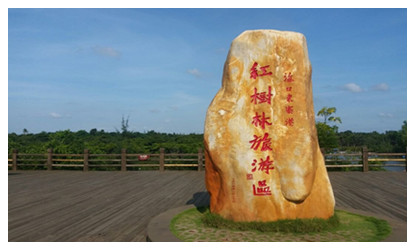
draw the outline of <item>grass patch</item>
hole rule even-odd
[[[375,229],[376,232],[374,236],[373,237],[372,241],[379,241],[387,237],[391,232],[392,231],[390,226],[388,222],[384,220],[378,219],[374,217],[361,216],[366,220],[366,221],[371,223],[375,226],[376,230]]]
[[[287,219],[269,222],[260,222],[256,221],[252,222],[237,222],[225,219],[218,215],[209,212],[203,214],[202,221],[206,226],[220,229],[224,228],[233,230],[244,231],[255,230],[261,232],[273,232],[296,233],[301,233],[320,232],[325,231],[330,229],[334,229],[338,227],[340,223],[339,219],[336,213],[328,219],[321,219],[317,218],[309,219]]]
[[[269,242],[278,241],[311,241],[330,242],[361,241],[365,242],[372,241],[379,241],[387,237],[391,231],[389,224],[385,221],[373,217],[369,217],[338,210],[335,211],[335,215],[327,220],[321,219],[307,219],[281,220],[273,222],[234,222],[223,218],[215,214],[210,213],[209,208],[191,208],[175,216],[170,223],[170,230],[175,236],[184,241],[217,241],[221,242],[226,241],[250,242],[257,241]]]

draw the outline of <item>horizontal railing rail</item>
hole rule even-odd
[[[166,153],[162,147],[159,154],[154,154],[127,153],[125,149],[122,149],[120,154],[90,154],[88,149],[85,149],[83,154],[60,154],[54,153],[52,149],[48,149],[46,154],[19,153],[17,149],[13,151],[8,160],[8,166],[9,170],[24,170],[28,169],[41,170],[81,170],[85,171],[94,170],[119,170],[123,171],[132,170],[158,170],[162,171],[169,170],[203,170],[205,162],[203,151],[200,147],[197,154]],[[326,153],[322,150],[325,162],[325,166],[329,170],[343,169],[348,168],[365,172],[382,168],[393,168],[398,167],[407,170],[407,153],[384,153],[368,152],[367,148],[363,147],[361,152],[355,152],[351,153],[347,152]]]
[[[366,172],[372,170],[376,170],[382,168],[393,168],[398,167],[403,168],[407,171],[407,153],[386,153],[368,152],[367,148],[363,146],[361,152],[357,152],[349,153],[345,152],[329,153],[325,154],[323,149],[322,151],[324,156],[325,164],[327,169],[342,168],[360,168],[361,171]]]
[[[204,159],[202,149],[198,149],[198,153],[194,154],[184,153],[185,154],[173,153],[166,153],[162,147],[159,154],[137,154],[127,153],[125,149],[122,149],[120,154],[90,154],[88,149],[85,149],[83,154],[60,154],[54,153],[52,149],[48,149],[46,154],[19,153],[18,150],[13,150],[12,155],[9,155],[8,164],[8,168],[13,171],[31,169],[56,170],[81,170],[85,171],[94,170],[119,170],[123,171],[132,170],[157,170],[164,171],[167,169],[179,169],[196,170],[201,171],[204,167]]]

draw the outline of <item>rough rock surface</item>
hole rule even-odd
[[[210,207],[212,212],[236,221],[272,221],[291,218],[328,218],[333,215],[335,202],[331,186],[318,143],[313,105],[311,75],[311,70],[305,37],[300,33],[269,30],[244,31],[233,41],[224,68],[222,86],[209,106],[206,117],[204,137],[206,161],[206,186],[211,196]]]

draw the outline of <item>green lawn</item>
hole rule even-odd
[[[335,210],[335,216],[328,220],[312,220],[308,219],[304,220],[286,220],[277,222],[263,223],[259,222],[251,223],[243,223],[228,221],[216,215],[211,215],[208,208],[192,208],[177,215],[173,218],[170,225],[170,229],[176,237],[184,241],[210,241],[223,242],[227,241],[240,242],[274,242],[278,241],[287,242],[307,242],[311,241],[326,242],[350,242],[354,241],[367,242],[379,241],[387,237],[391,231],[389,224],[385,221],[376,218],[359,215],[339,210]]]

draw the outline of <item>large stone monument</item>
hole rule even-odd
[[[206,116],[204,138],[206,162],[206,186],[210,196],[210,210],[225,218],[237,221],[274,221],[280,219],[307,218],[328,218],[333,215],[335,202],[332,190],[318,142],[313,104],[311,76],[311,69],[305,37],[300,33],[269,30],[244,31],[233,41],[224,66],[222,85],[209,107]]]

